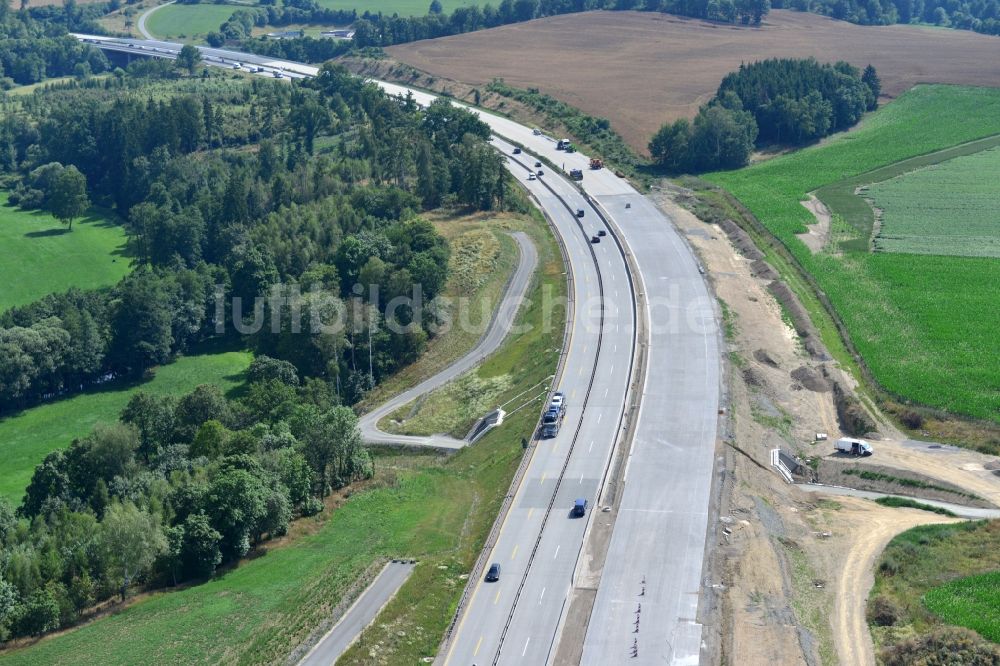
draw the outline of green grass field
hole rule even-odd
[[[996,217],[1000,205],[1000,148],[994,148],[915,171],[871,186],[868,193],[877,208],[882,210],[881,229],[875,240],[876,249],[891,252],[961,256],[983,256],[1000,258],[1000,220]]]
[[[124,255],[126,237],[123,228],[95,214],[74,223],[72,232],[48,213],[23,211],[7,204],[8,194],[0,191],[0,282],[4,285],[0,295],[0,311],[13,306],[26,304],[53,292],[60,292],[72,287],[86,289],[115,284],[130,270],[130,259]]]
[[[67,447],[73,439],[87,434],[96,422],[114,422],[134,391],[142,390],[157,394],[181,395],[204,383],[217,384],[227,391],[242,382],[242,374],[249,364],[252,356],[247,352],[226,352],[182,357],[172,364],[160,367],[152,380],[124,388],[111,386],[29,409],[0,420],[0,455],[4,462],[0,472],[0,496],[4,496],[15,506],[19,504],[36,465],[52,450]]]
[[[318,626],[371,565],[381,558],[414,557],[420,561],[412,576],[344,658],[345,663],[370,662],[369,650],[378,653],[378,663],[414,663],[435,652],[471,569],[521,458],[521,437],[531,437],[539,412],[527,408],[507,418],[503,426],[485,436],[479,443],[450,457],[384,451],[375,458],[376,477],[365,492],[355,492],[326,522],[309,518],[292,526],[295,533],[313,532],[251,560],[205,584],[152,596],[117,614],[21,650],[0,654],[1,664],[279,663]],[[533,305],[520,314],[519,322],[530,324],[528,332],[514,336],[487,364],[483,374],[511,374],[531,386],[554,372],[557,356],[548,351],[561,346],[563,312],[552,315],[556,326],[546,331],[539,290],[546,288],[565,296],[565,277],[555,241],[547,233],[540,249],[540,278],[529,295]]]
[[[927,592],[924,598],[925,605],[946,623],[963,626],[974,630],[987,639],[1000,643],[1000,577],[1000,572],[994,571],[985,574],[959,579],[934,588]]]
[[[220,25],[230,18],[239,7],[231,5],[199,4],[193,5],[173,4],[159,9],[149,16],[146,22],[146,28],[154,35],[160,38],[190,38],[201,37],[212,31],[217,31]]]
[[[823,252],[815,255],[795,236],[814,220],[800,203],[808,192],[901,160],[1000,133],[1000,90],[952,86],[918,86],[866,119],[861,128],[824,144],[737,171],[711,174],[706,178],[730,190],[791,252],[829,298],[850,333],[851,339],[882,387],[900,396],[932,407],[1000,422],[1000,357],[995,352],[995,332],[1000,326],[1000,309],[995,307],[995,285],[1000,283],[1000,263],[994,259],[849,251],[840,256]]]
[[[927,525],[908,530],[895,537],[887,546],[876,566],[874,584],[868,599],[869,614],[876,604],[893,607],[896,618],[892,626],[871,626],[873,638],[877,647],[889,645],[909,636],[925,634],[942,623],[969,626],[994,641],[1000,639],[1000,619],[997,615],[1000,597],[1000,521],[978,521],[938,525]]]

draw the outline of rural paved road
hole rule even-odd
[[[392,598],[409,577],[416,564],[401,561],[388,563],[345,614],[303,659],[299,662],[300,666],[332,666],[337,660],[357,639],[365,627],[369,625],[379,612]]]
[[[564,640],[577,643],[585,630],[582,664],[698,664],[702,630],[698,616],[715,450],[721,362],[716,308],[693,254],[666,217],[623,179],[606,170],[588,171],[586,155],[556,152],[554,140],[506,118],[478,112],[495,133],[568,170],[583,168],[586,199],[564,177],[545,168],[551,190],[538,181],[524,182],[553,221],[568,250],[577,309],[561,387],[569,397],[568,419],[559,437],[538,444],[490,558],[504,563],[503,580],[484,593],[481,579],[470,580],[471,596],[443,659],[459,654],[452,663],[544,663],[562,637],[564,616],[589,520],[567,520],[568,503],[573,496],[596,497],[618,438],[634,338],[631,292],[616,298],[602,287],[629,284],[624,259],[610,241],[594,245],[594,255],[577,246],[598,228],[595,205],[604,209],[639,268],[637,291],[646,302],[647,375],[634,439],[628,452],[625,487],[588,626],[568,627]],[[201,48],[206,65],[229,66],[236,62],[263,67],[262,74],[298,78],[317,75],[317,67],[218,49]],[[107,50],[174,58],[181,45],[76,35]],[[389,94],[412,94],[417,103],[427,105],[435,96],[377,81]],[[585,209],[587,218],[578,223],[572,209]],[[641,617],[641,633],[633,635],[637,617]],[[641,613],[637,613],[637,595],[643,593]]]
[[[485,333],[471,351],[441,371],[362,416],[358,422],[365,442],[384,444],[400,444],[451,449],[457,449],[466,446],[468,442],[443,435],[421,436],[396,435],[379,430],[377,426],[378,422],[401,407],[455,379],[474,367],[500,347],[515,321],[517,312],[525,297],[538,264],[538,252],[531,239],[524,232],[513,232],[512,235],[519,247],[519,261],[508,283],[504,294]]]
[[[921,503],[948,510],[960,517],[972,519],[993,519],[1000,518],[1000,510],[970,507],[958,504],[931,499],[915,498],[861,490],[851,488],[818,484],[796,484],[798,488],[812,493],[858,497],[872,500],[887,497],[899,497],[905,499],[912,499]]]
[[[163,7],[174,4],[176,0],[172,0],[169,2],[155,6],[142,13],[139,17],[136,23],[136,28],[140,33],[144,37],[148,40],[155,40],[156,38],[145,28],[146,21],[149,16]]]

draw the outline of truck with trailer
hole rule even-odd
[[[569,170],[569,175],[572,180],[579,181],[583,181],[583,173],[581,169],[574,169]]]
[[[602,160],[598,158],[591,158],[589,164],[589,168],[592,170],[598,170],[604,167]]]
[[[570,140],[566,139],[560,139],[557,141],[556,150],[564,150],[567,146],[571,145]]]

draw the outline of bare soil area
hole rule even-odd
[[[831,361],[810,354],[768,288],[775,274],[762,270],[751,248],[737,248],[719,226],[706,224],[674,202],[684,191],[667,184],[651,196],[673,219],[707,269],[715,293],[725,305],[727,314],[728,412],[724,489],[720,503],[720,521],[709,567],[713,601],[703,605],[701,621],[711,628],[710,642],[722,664],[875,664],[875,656],[865,617],[866,602],[873,580],[872,567],[890,538],[918,524],[949,521],[939,515],[912,509],[887,508],[861,498],[828,498],[805,493],[786,483],[770,466],[769,449],[780,447],[803,458],[822,457],[821,465],[838,465],[830,441],[814,443],[816,433],[827,433],[830,440],[840,436],[834,397],[826,379],[850,388],[857,384]],[[1000,492],[1000,460],[971,451],[911,442],[876,413],[880,431],[873,443],[877,454],[864,462],[882,466],[879,471],[919,479],[944,487],[956,487],[995,503]]]
[[[822,251],[829,241],[831,218],[831,214],[825,205],[813,195],[810,194],[808,200],[800,202],[814,216],[816,223],[808,226],[808,232],[796,235],[814,254]]]
[[[883,94],[891,98],[918,83],[947,83],[1000,86],[1000,42],[997,38],[966,31],[909,26],[860,26],[806,13],[774,9],[760,28],[725,25],[655,13],[621,12],[592,12],[559,16],[433,40],[428,40],[387,48],[392,57],[436,76],[481,86],[498,77],[517,87],[535,87],[592,115],[611,119],[612,125],[637,151],[645,152],[649,138],[664,121],[693,116],[699,106],[713,96],[723,76],[739,67],[740,63],[774,57],[815,57],[821,61],[845,60],[859,66],[874,64],[881,78]]]

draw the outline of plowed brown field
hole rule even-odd
[[[1000,38],[965,31],[902,25],[869,28],[810,14],[775,9],[760,28],[736,27],[654,13],[622,12],[592,12],[560,16],[450,37],[387,48],[393,57],[436,76],[481,86],[497,76],[518,87],[535,87],[594,116],[609,118],[617,131],[635,148],[644,151],[649,138],[664,121],[693,116],[699,105],[711,98],[723,76],[745,62],[773,57],[815,57],[821,61],[845,60],[862,67],[871,62],[878,70],[886,96],[895,96],[917,83],[948,83],[1000,86]]]

